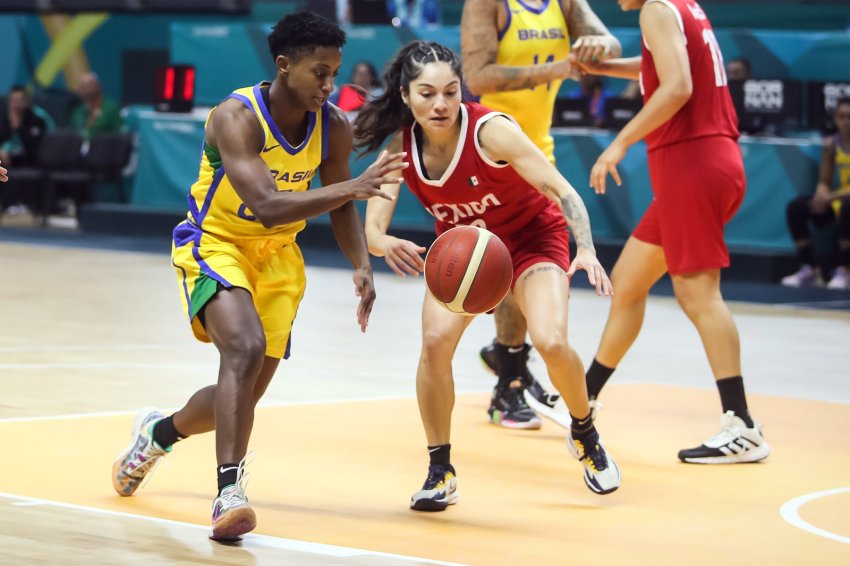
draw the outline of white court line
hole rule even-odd
[[[781,506],[780,510],[780,514],[782,518],[792,525],[815,535],[847,544],[850,544],[850,538],[830,532],[810,524],[801,518],[799,514],[800,507],[810,501],[824,497],[841,493],[850,492],[850,487],[843,487],[824,491],[807,494],[788,501]]]
[[[5,352],[26,352],[81,351],[126,350],[153,350],[182,349],[182,346],[171,344],[90,344],[68,345],[33,345],[0,346],[0,353]]]
[[[58,362],[37,363],[0,363],[0,370],[32,370],[55,369],[174,369],[197,368],[201,369],[218,368],[219,363],[209,363],[205,364],[182,362],[166,362],[162,363],[148,362]]]
[[[249,550],[254,547],[276,549],[301,552],[338,558],[350,558],[362,556],[376,556],[396,559],[400,561],[449,566],[461,566],[460,564],[408,556],[326,544],[314,543],[258,534],[250,534],[243,537],[241,548]],[[0,492],[0,498],[5,498],[31,505],[45,505],[85,512],[158,523],[204,531],[208,533],[210,528],[206,526],[148,516],[115,511],[23,496]]]

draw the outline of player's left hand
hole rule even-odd
[[[591,170],[590,179],[590,185],[598,195],[606,193],[606,179],[609,172],[618,186],[623,185],[616,166],[621,162],[625,155],[627,148],[615,139],[615,140],[599,157]]]
[[[595,287],[597,295],[604,296],[609,296],[613,295],[613,289],[609,277],[592,250],[585,248],[579,248],[575,256],[571,262],[567,275],[571,278],[578,269],[584,269],[587,273],[589,282]]]
[[[612,49],[612,45],[605,37],[589,35],[579,37],[573,44],[570,50],[570,54],[579,62],[593,62],[605,59],[610,58]]]
[[[356,269],[353,276],[353,281],[355,285],[355,295],[360,298],[360,302],[358,306],[357,313],[358,324],[361,326],[361,332],[365,332],[368,325],[369,318],[376,296],[371,268],[372,267]]]

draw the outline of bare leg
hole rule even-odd
[[[417,399],[429,447],[450,443],[451,418],[455,397],[451,363],[460,338],[473,317],[467,317],[451,313],[440,305],[427,293],[423,304],[422,323],[422,349],[417,374]]]
[[[175,428],[184,436],[190,436],[204,433],[215,430],[215,399],[216,385],[211,385],[203,388],[195,393],[183,407],[173,415]],[[280,359],[266,356],[259,376],[254,386],[253,402],[255,406],[265,392],[279,364]]]
[[[672,277],[676,297],[681,307],[698,331],[714,376],[716,380],[741,375],[740,346],[738,331],[720,291],[720,269],[714,269]]]
[[[216,451],[218,464],[240,462],[246,453],[254,416],[254,391],[263,365],[266,344],[262,326],[249,292],[238,287],[218,292],[205,307],[205,329],[220,353],[220,366],[217,386],[214,391],[207,388],[196,394],[196,402],[190,411],[175,422],[175,427],[186,435],[194,431],[210,430],[209,403],[214,400],[214,425],[216,429]],[[186,427],[185,431],[180,429],[180,425]]]
[[[496,339],[498,343],[507,346],[519,346],[524,344],[527,328],[526,320],[522,312],[517,305],[513,293],[509,293],[497,307],[494,314],[496,329]]]
[[[636,239],[632,237],[627,242],[612,272],[611,280],[614,292],[606,325],[596,355],[596,360],[607,367],[613,368],[618,365],[639,334],[644,318],[647,297],[651,288],[667,270],[662,248]]]
[[[579,418],[585,418],[590,412],[582,362],[577,354],[568,344],[568,309],[569,281],[564,270],[553,263],[539,263],[532,266],[520,276],[515,286],[515,297],[528,322],[528,329],[532,343],[545,362],[551,381],[563,397],[572,415]]]

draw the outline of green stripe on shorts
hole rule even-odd
[[[208,301],[215,295],[219,288],[219,282],[205,274],[201,274],[195,281],[190,300],[190,320],[194,319]]]

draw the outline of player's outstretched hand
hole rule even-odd
[[[0,165],[0,182],[4,182],[8,181],[8,177],[7,174],[8,172],[6,168],[2,167],[2,165]]]
[[[361,328],[361,332],[365,332],[376,296],[371,268],[361,268],[354,271],[353,280],[355,287],[355,294],[360,300],[357,310],[357,320]]]
[[[393,200],[393,196],[381,190],[381,185],[402,183],[402,178],[399,172],[410,164],[402,159],[407,156],[406,152],[390,154],[385,149],[374,162],[358,177],[354,180],[352,200],[367,200],[373,197],[378,196],[387,200]]]
[[[595,287],[597,295],[603,296],[608,296],[613,295],[613,288],[609,278],[605,270],[601,265],[593,251],[585,248],[579,248],[574,258],[571,263],[567,275],[571,278],[578,269],[584,269],[587,273],[589,282]]]
[[[403,240],[392,236],[386,236],[381,245],[386,263],[397,275],[404,277],[407,275],[417,276],[424,271],[424,261],[421,255],[427,251],[426,248],[407,240]]]

